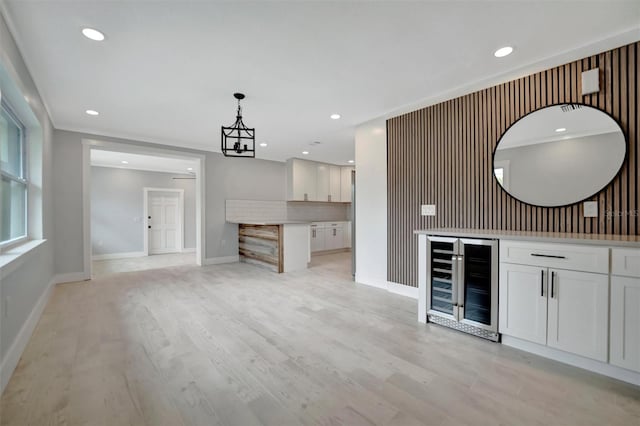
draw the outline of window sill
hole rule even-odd
[[[31,240],[2,252],[0,255],[0,276],[4,277],[9,275],[13,272],[28,259],[29,255],[33,253],[36,249],[47,241],[46,239],[42,239],[38,240]]]

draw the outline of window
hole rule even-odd
[[[27,235],[27,195],[28,187],[24,135],[24,127],[7,104],[3,100],[0,105],[0,176],[1,180],[0,189],[0,247],[25,239]]]

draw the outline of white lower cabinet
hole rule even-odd
[[[548,346],[604,362],[607,362],[608,316],[608,275],[552,269],[549,273],[548,312],[548,335],[547,342]]]
[[[640,372],[640,278],[617,276],[613,275],[611,284],[610,362],[614,365],[634,371]]]
[[[310,236],[311,253],[323,251],[346,249],[350,247],[350,237],[347,239],[348,229],[351,222],[314,222],[310,228],[311,235]]]
[[[504,334],[541,344],[546,344],[547,336],[547,295],[544,286],[544,281],[546,269],[534,266],[501,263],[500,268],[499,303],[499,331]]]
[[[499,331],[503,334],[607,363],[608,352],[609,274],[597,273],[551,268],[547,266],[549,261],[558,262],[561,255],[567,267],[575,266],[570,261],[577,258],[570,250],[558,255],[558,248],[551,245],[532,245],[535,249],[530,257],[531,265],[514,264],[506,262],[500,262],[499,319]],[[501,254],[509,252],[501,247]]]

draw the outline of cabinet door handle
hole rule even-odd
[[[540,296],[543,297],[544,297],[544,269],[542,269],[541,272],[541,291]]]
[[[555,291],[554,290],[555,272],[553,270],[551,273],[551,295],[550,293],[551,298],[554,298]]]
[[[566,259],[566,257],[565,256],[555,255],[551,255],[535,253],[531,253],[531,256],[537,257],[541,257],[559,259]]]

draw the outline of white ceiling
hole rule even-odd
[[[110,167],[126,169],[152,171],[159,172],[183,174],[191,174],[195,175],[196,165],[196,161],[137,154],[110,151],[91,149],[91,166]],[[190,172],[188,168],[194,169]],[[127,164],[122,163],[125,160]]]
[[[268,148],[257,147],[259,158],[282,160],[311,150],[310,159],[344,164],[354,156],[353,138],[355,125],[438,94],[536,63],[640,27],[640,1],[594,1],[433,2],[227,1],[27,1],[5,0],[10,25],[57,128],[212,150],[219,150],[221,126],[234,122],[236,103],[231,94],[240,90],[248,96],[243,104],[245,123],[256,128],[257,142],[268,142]],[[106,33],[106,41],[98,43],[85,39],[79,31],[84,27],[94,27]],[[515,45],[514,54],[497,60],[492,52],[503,45]],[[101,115],[92,118],[83,111],[95,108]],[[331,113],[341,113],[341,120],[330,120]],[[309,146],[314,140],[323,142],[318,146]]]

